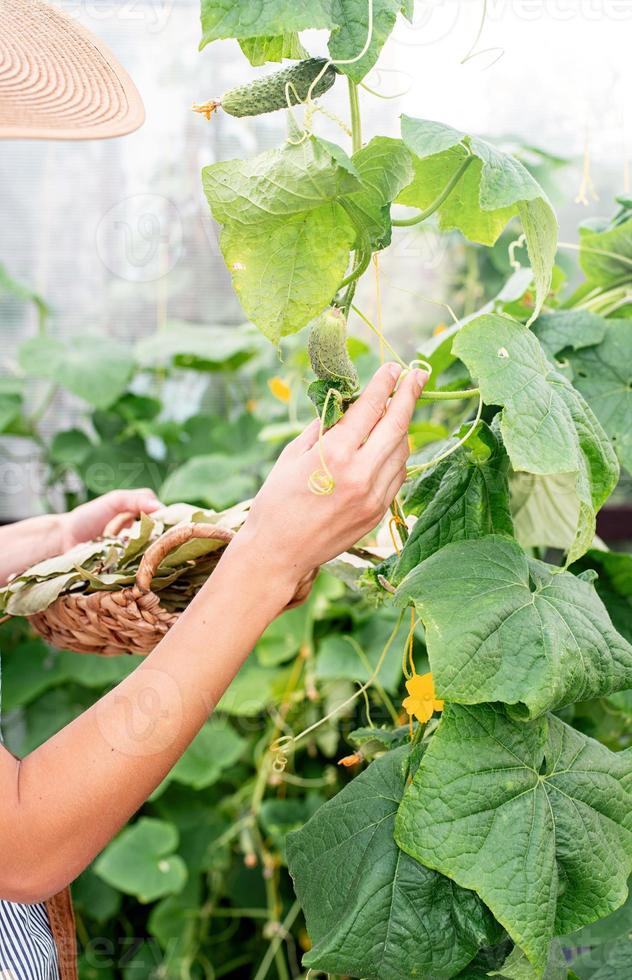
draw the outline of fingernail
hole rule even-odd
[[[388,365],[388,369],[389,373],[393,380],[397,380],[401,373],[401,366],[394,362],[390,362]]]
[[[430,375],[425,371],[419,369],[415,369],[415,377],[421,391],[425,385]]]

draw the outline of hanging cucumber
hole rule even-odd
[[[328,428],[341,418],[349,402],[353,400],[359,386],[358,374],[348,354],[346,332],[346,319],[342,310],[332,307],[320,315],[314,322],[311,328],[308,340],[308,353],[312,368],[318,379],[309,386],[308,395],[322,417],[324,411],[324,427]]]
[[[213,111],[219,108],[236,117],[252,116],[271,112],[304,102],[313,83],[318,79],[312,91],[312,97],[319,97],[331,88],[336,78],[337,69],[324,58],[309,58],[248,84],[234,88],[225,93],[221,99],[193,106],[194,110],[203,114],[209,119]]]

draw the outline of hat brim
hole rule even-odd
[[[105,44],[68,16],[41,0],[3,0],[0,4],[0,139],[57,139],[61,140],[104,139],[124,135],[138,128],[145,118],[142,100],[132,80]]]

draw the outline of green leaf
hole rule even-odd
[[[384,137],[375,137],[364,147],[354,154],[353,162],[361,181],[363,189],[352,194],[347,199],[352,205],[358,221],[362,224],[370,238],[372,250],[376,251],[384,248],[390,244],[391,232],[390,206],[402,189],[409,184],[413,176],[412,158],[401,140]]]
[[[304,912],[313,946],[304,957],[303,964],[317,970],[378,980],[402,980],[409,977],[451,977],[474,956],[480,946],[495,942],[499,928],[483,904],[470,892],[462,889],[400,852],[393,839],[394,820],[404,789],[408,747],[402,747],[375,761],[331,800],[322,806],[303,828],[287,838],[288,865]]]
[[[573,961],[573,970],[580,980],[622,980],[632,974],[632,940],[627,937],[621,939],[609,947],[601,947],[596,951],[587,952]]]
[[[512,535],[512,522],[509,510],[509,496],[507,478],[508,460],[501,443],[491,429],[484,423],[480,423],[477,430],[464,446],[413,481],[407,493],[404,505],[405,513],[418,516],[408,538],[388,577],[390,582],[396,585],[415,567],[450,541],[478,538],[493,533]]]
[[[360,58],[369,37],[369,4],[364,0],[333,0],[332,6],[337,26],[332,32],[329,42],[329,52],[332,59],[337,62],[336,67],[355,82],[360,82],[376,63],[383,45],[393,30],[402,0],[372,0],[373,23],[368,48]]]
[[[224,770],[230,768],[243,754],[246,742],[225,719],[215,718],[205,724],[173,768],[162,785],[172,780],[192,787],[197,790],[203,789],[211,785],[220,778]]]
[[[488,972],[487,976],[497,976],[509,980],[540,980],[541,976],[545,980],[567,980],[568,974],[568,966],[559,940],[554,939],[552,943],[544,973],[535,969],[521,949],[516,945],[499,969]]]
[[[179,502],[199,502],[206,506],[221,509],[251,495],[255,488],[254,477],[248,473],[244,473],[242,463],[238,456],[231,457],[221,454],[214,453],[206,455],[192,457],[168,476],[160,490],[160,499],[167,504]]]
[[[240,40],[240,47],[252,66],[261,66],[269,62],[281,62],[285,59],[296,60],[308,58],[309,54],[302,45],[296,31],[274,36],[257,36]]]
[[[178,841],[177,829],[171,824],[153,818],[141,817],[137,822],[123,830],[105,849],[99,857],[93,867],[97,876],[123,893],[135,896],[142,903],[148,903],[166,895],[180,891],[186,882],[187,870],[181,858],[174,854]]]
[[[604,327],[603,338],[598,345],[575,351],[568,356],[574,373],[573,383],[587,401],[609,437],[622,466],[632,475],[632,327],[628,319],[603,320]]]
[[[316,409],[317,413],[323,420],[324,429],[329,429],[342,418],[345,410],[349,403],[351,392],[346,380],[338,381],[332,378],[328,381],[317,379],[308,385],[307,394]]]
[[[516,540],[525,548],[538,547],[551,547],[567,551],[573,546],[580,515],[574,475],[566,473],[546,476],[514,471],[510,477],[511,509]]]
[[[52,460],[66,467],[73,467],[81,464],[92,448],[92,442],[82,430],[73,428],[68,430],[57,433],[52,440],[49,451]]]
[[[9,712],[19,707],[23,707],[46,691],[62,682],[65,678],[65,673],[56,654],[40,639],[30,639],[17,644],[12,650],[10,656],[3,658],[1,679],[3,712]]]
[[[626,553],[591,550],[573,567],[573,571],[580,572],[587,569],[595,569],[599,575],[594,584],[611,617],[616,629],[632,644],[632,555]]]
[[[238,327],[227,327],[205,324],[194,324],[183,321],[170,320],[163,330],[137,341],[134,351],[134,356],[138,366],[151,368],[174,365],[212,370],[238,366],[250,358],[256,351],[259,345],[259,339],[254,330],[246,325]]]
[[[550,313],[540,315],[531,328],[538,338],[542,347],[551,360],[566,348],[570,348],[575,351],[601,342],[605,334],[608,322],[605,318],[586,310],[575,309],[557,310]]]
[[[80,579],[80,575],[74,572],[54,576],[50,578],[25,584],[20,589],[7,596],[5,611],[13,616],[31,616],[48,608],[59,596],[65,590]]]
[[[301,214],[242,227],[227,226],[222,233],[220,244],[225,261],[231,272],[234,287],[245,312],[267,338],[277,345],[281,337],[297,332],[329,304],[344,277],[355,233],[346,214],[339,204],[333,203]]]
[[[573,933],[562,938],[563,945],[567,947],[576,947],[598,946],[623,937],[628,937],[632,931],[632,893],[629,893],[625,903],[619,908],[608,916],[588,925]]]
[[[426,645],[438,697],[466,705],[497,700],[516,707],[512,711],[518,717],[535,717],[547,710],[632,687],[632,646],[616,632],[592,584],[554,566],[527,557],[516,541],[491,535],[484,539],[451,543],[413,570],[398,588],[397,603],[404,606],[412,601],[426,628]]]
[[[95,407],[103,409],[112,404],[125,389],[132,373],[132,362],[129,349],[112,338],[103,336],[77,336],[65,343],[48,335],[43,335],[26,341],[19,349],[19,363],[28,375],[48,379],[63,387]]]
[[[286,674],[277,667],[273,668],[263,667],[252,658],[245,663],[220,700],[217,706],[218,710],[237,717],[249,717],[257,714],[273,701],[278,692],[280,696],[285,682]]]
[[[118,891],[97,877],[89,867],[77,878],[72,882],[72,893],[73,905],[90,919],[99,923],[103,923],[115,917],[120,909],[122,896]]]
[[[519,216],[522,222],[536,285],[536,305],[533,318],[537,316],[549,291],[557,244],[557,223],[554,212],[543,189],[519,161],[482,140],[438,123],[402,116],[402,135],[404,143],[413,155],[414,179],[397,197],[399,203],[425,209],[434,202],[470,153],[476,158],[438,210],[440,227],[446,230],[456,228],[473,241],[490,246],[494,244],[504,227],[513,216]]]
[[[606,286],[623,277],[629,278],[632,267],[632,217],[622,223],[609,228],[596,222],[580,225],[580,264],[588,282],[594,285]]]
[[[609,440],[583,398],[568,381],[550,365],[537,339],[529,329],[505,316],[487,314],[464,325],[454,339],[452,350],[465,364],[479,385],[486,404],[503,406],[500,425],[504,444],[515,470],[544,475],[573,473],[579,506],[579,519],[575,539],[569,553],[569,563],[590,547],[595,531],[595,516],[618,481],[618,464]]]
[[[202,175],[204,191],[215,220],[222,224],[236,223],[240,227],[273,219],[299,215],[333,201],[338,197],[361,189],[360,180],[335,158],[331,150],[335,146],[312,137],[297,144],[286,143],[282,148],[276,148],[246,160],[237,159],[217,163],[203,168]]]
[[[446,705],[442,720],[403,799],[396,822],[395,837],[399,846],[424,864],[449,876],[462,887],[474,889],[540,972],[544,970],[552,937],[575,929],[615,910],[626,899],[626,881],[632,865],[632,759],[629,752],[613,753],[550,715],[530,724],[510,721],[501,709],[487,704],[474,708]]]
[[[275,36],[311,28],[333,28],[336,24],[332,12],[332,0],[312,0],[308,3],[303,0],[268,0],[263,4],[252,5],[251,0],[202,0],[201,5],[202,39],[200,43],[200,49],[213,40],[229,38],[246,39],[271,35]]]
[[[355,231],[336,198],[360,189],[361,183],[333,145],[311,138],[297,144],[288,144],[247,161],[236,160],[212,165],[203,169],[203,186],[214,218],[223,225],[220,246],[233,280],[233,285],[247,315],[273,343],[299,329],[325,308],[335,294],[347,268],[350,250],[355,240]]]
[[[353,634],[341,633],[331,633],[320,641],[315,663],[315,676],[321,680],[351,680],[365,683],[374,671],[397,620],[393,612],[388,613],[372,614]],[[409,624],[403,622],[391,645],[380,670],[377,681],[390,693],[395,695],[401,682],[401,652],[408,638]]]
[[[8,392],[6,393],[0,393],[0,433],[10,432],[13,425],[20,419],[23,402],[21,393],[15,392]]]

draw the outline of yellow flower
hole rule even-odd
[[[447,330],[447,326],[443,323],[439,323],[432,331],[433,336],[438,336]]]
[[[273,396],[286,405],[290,401],[291,393],[291,387],[281,378],[277,376],[268,380],[268,386]]]
[[[419,722],[424,723],[430,719],[434,711],[442,711],[445,701],[436,699],[432,672],[421,675],[414,674],[410,679],[405,682],[409,695],[402,703],[409,716],[414,716]]]

